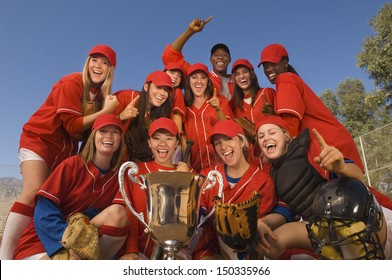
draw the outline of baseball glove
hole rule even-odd
[[[67,221],[68,225],[62,237],[61,243],[65,249],[72,250],[76,253],[83,259],[93,260],[97,260],[99,256],[99,240],[98,229],[91,224],[89,218],[85,215],[81,213],[77,213],[70,216]]]
[[[257,223],[259,216],[260,195],[258,193],[254,192],[253,196],[249,199],[243,202],[237,204],[229,203],[222,203],[219,199],[215,201],[215,228],[217,232],[226,245],[233,249],[238,253],[243,252],[248,252],[257,235]]]
[[[234,119],[234,121],[238,123],[243,129],[246,137],[249,142],[253,144],[255,144],[255,124],[247,119],[246,117],[239,117]]]

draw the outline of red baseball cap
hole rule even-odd
[[[178,128],[176,124],[173,120],[169,118],[162,117],[153,121],[150,126],[149,131],[149,137],[153,137],[152,136],[156,131],[160,129],[164,129],[168,131],[170,133],[175,136],[178,134]]]
[[[104,114],[97,117],[92,127],[93,130],[97,130],[100,129],[105,126],[110,125],[114,125],[118,127],[121,131],[122,132],[124,132],[122,126],[121,121],[118,116],[117,116],[113,114]]]
[[[239,59],[237,60],[236,60],[232,66],[231,74],[232,73],[233,73],[235,69],[236,68],[240,66],[244,66],[252,70],[254,70],[254,68],[252,64],[246,59]]]
[[[232,138],[240,134],[244,135],[244,132],[242,128],[239,124],[232,120],[220,120],[213,126],[208,138],[208,141],[212,142],[213,136],[219,134],[227,136]]]
[[[186,75],[186,73],[184,69],[180,63],[174,62],[170,62],[166,64],[163,71],[170,70],[180,70],[182,74],[182,79],[184,79]]]
[[[155,84],[155,85],[159,87],[163,86],[170,87],[172,91],[173,90],[172,86],[172,82],[170,76],[166,73],[162,71],[154,71],[148,75],[145,81],[146,83],[151,82]]]
[[[90,51],[88,55],[90,56],[94,54],[101,54],[108,58],[109,61],[115,68],[117,63],[116,58],[116,53],[113,49],[106,45],[95,45]]]
[[[257,134],[258,129],[263,125],[268,124],[274,124],[278,126],[279,126],[287,131],[289,130],[288,123],[280,117],[278,116],[271,115],[264,118],[256,123],[256,128],[255,133]]]
[[[278,62],[283,58],[281,57],[288,57],[288,53],[284,46],[280,44],[270,44],[262,50],[260,63],[258,64],[258,68],[260,67],[262,63],[267,62],[277,63]]]
[[[205,64],[200,63],[196,63],[192,65],[188,68],[188,72],[187,75],[189,75],[198,70],[205,72],[208,76],[209,73],[208,68]]]

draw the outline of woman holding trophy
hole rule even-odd
[[[154,158],[153,161],[137,163],[138,171],[136,176],[153,172],[160,171],[164,172],[177,171],[191,172],[192,171],[185,162],[180,162],[175,166],[172,162],[172,157],[179,144],[179,135],[177,126],[174,121],[168,118],[159,118],[151,123],[148,134],[148,143]],[[129,259],[134,260],[151,258],[155,243],[152,238],[151,234],[145,232],[145,228],[143,224],[137,220],[135,216],[129,211],[130,230],[130,234],[126,242],[123,255],[120,259]],[[124,187],[134,208],[137,213],[143,213],[143,217],[148,217],[146,206],[146,194],[139,186],[130,180],[125,180]],[[120,191],[113,202],[125,205],[124,199]]]
[[[202,195],[200,205],[204,211],[209,212],[215,207],[215,214],[208,220],[199,236],[198,243],[193,251],[193,258],[198,259],[246,259],[253,250],[253,245],[258,219],[269,212],[276,203],[276,195],[273,181],[268,174],[253,163],[247,161],[247,154],[249,146],[241,126],[232,120],[223,120],[217,122],[213,127],[209,136],[209,140],[213,146],[216,158],[220,163],[212,168],[204,169],[200,174],[206,174],[211,170],[218,170],[223,176],[223,190],[220,197],[216,187],[209,189]]]

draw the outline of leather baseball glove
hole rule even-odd
[[[93,260],[97,260],[99,256],[99,240],[98,229],[91,224],[89,218],[85,215],[81,213],[77,213],[70,216],[67,220],[68,225],[62,237],[61,243],[65,249],[70,250],[71,249],[83,259]],[[60,254],[69,259],[69,253],[63,251],[65,250],[60,250]],[[57,259],[55,255],[54,258],[52,259]]]
[[[258,193],[254,192],[253,196],[249,199],[243,202],[237,204],[231,203],[222,203],[219,199],[215,201],[215,228],[217,232],[226,245],[233,249],[238,253],[243,252],[248,252],[257,235],[257,223],[259,216],[260,195]]]
[[[255,144],[255,124],[247,119],[246,117],[239,117],[234,119],[234,121],[238,123],[243,129],[246,137],[249,142],[253,144]]]

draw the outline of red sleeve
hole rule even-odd
[[[297,137],[299,133],[300,119],[294,115],[287,113],[283,114],[281,114],[281,117],[286,121],[288,125],[289,131],[288,131],[291,137]]]
[[[261,195],[260,204],[260,216],[263,216],[269,213],[276,204],[277,202],[277,196],[275,190],[275,186],[273,181],[268,174],[268,178],[265,181],[261,190],[259,193]],[[263,172],[265,171],[261,171],[259,172]]]
[[[83,131],[83,118],[81,110],[81,97],[83,94],[83,90],[81,82],[80,74],[74,74],[66,77],[62,79],[54,85],[52,93],[53,100],[57,107],[56,109],[56,113],[63,123],[63,126],[68,133],[73,136],[79,136]]]
[[[171,114],[176,113],[180,114],[184,122],[185,117],[185,113],[186,109],[183,94],[181,90],[182,89],[176,88],[174,92],[173,109]]]
[[[83,116],[76,116],[72,114],[64,113],[60,114],[59,113],[59,118],[62,120],[64,128],[68,131],[69,134],[77,138],[79,134],[80,136],[84,130],[83,127]]]
[[[286,113],[294,115],[301,120],[305,113],[306,108],[303,96],[304,92],[304,86],[303,82],[297,75],[290,73],[284,73],[279,75],[276,84],[276,102],[275,106],[276,112],[280,115]]]
[[[187,74],[190,65],[184,58],[183,54],[174,49],[171,45],[167,44],[162,54],[162,60],[164,65],[166,65],[170,62],[176,62],[180,64],[181,64]]]

